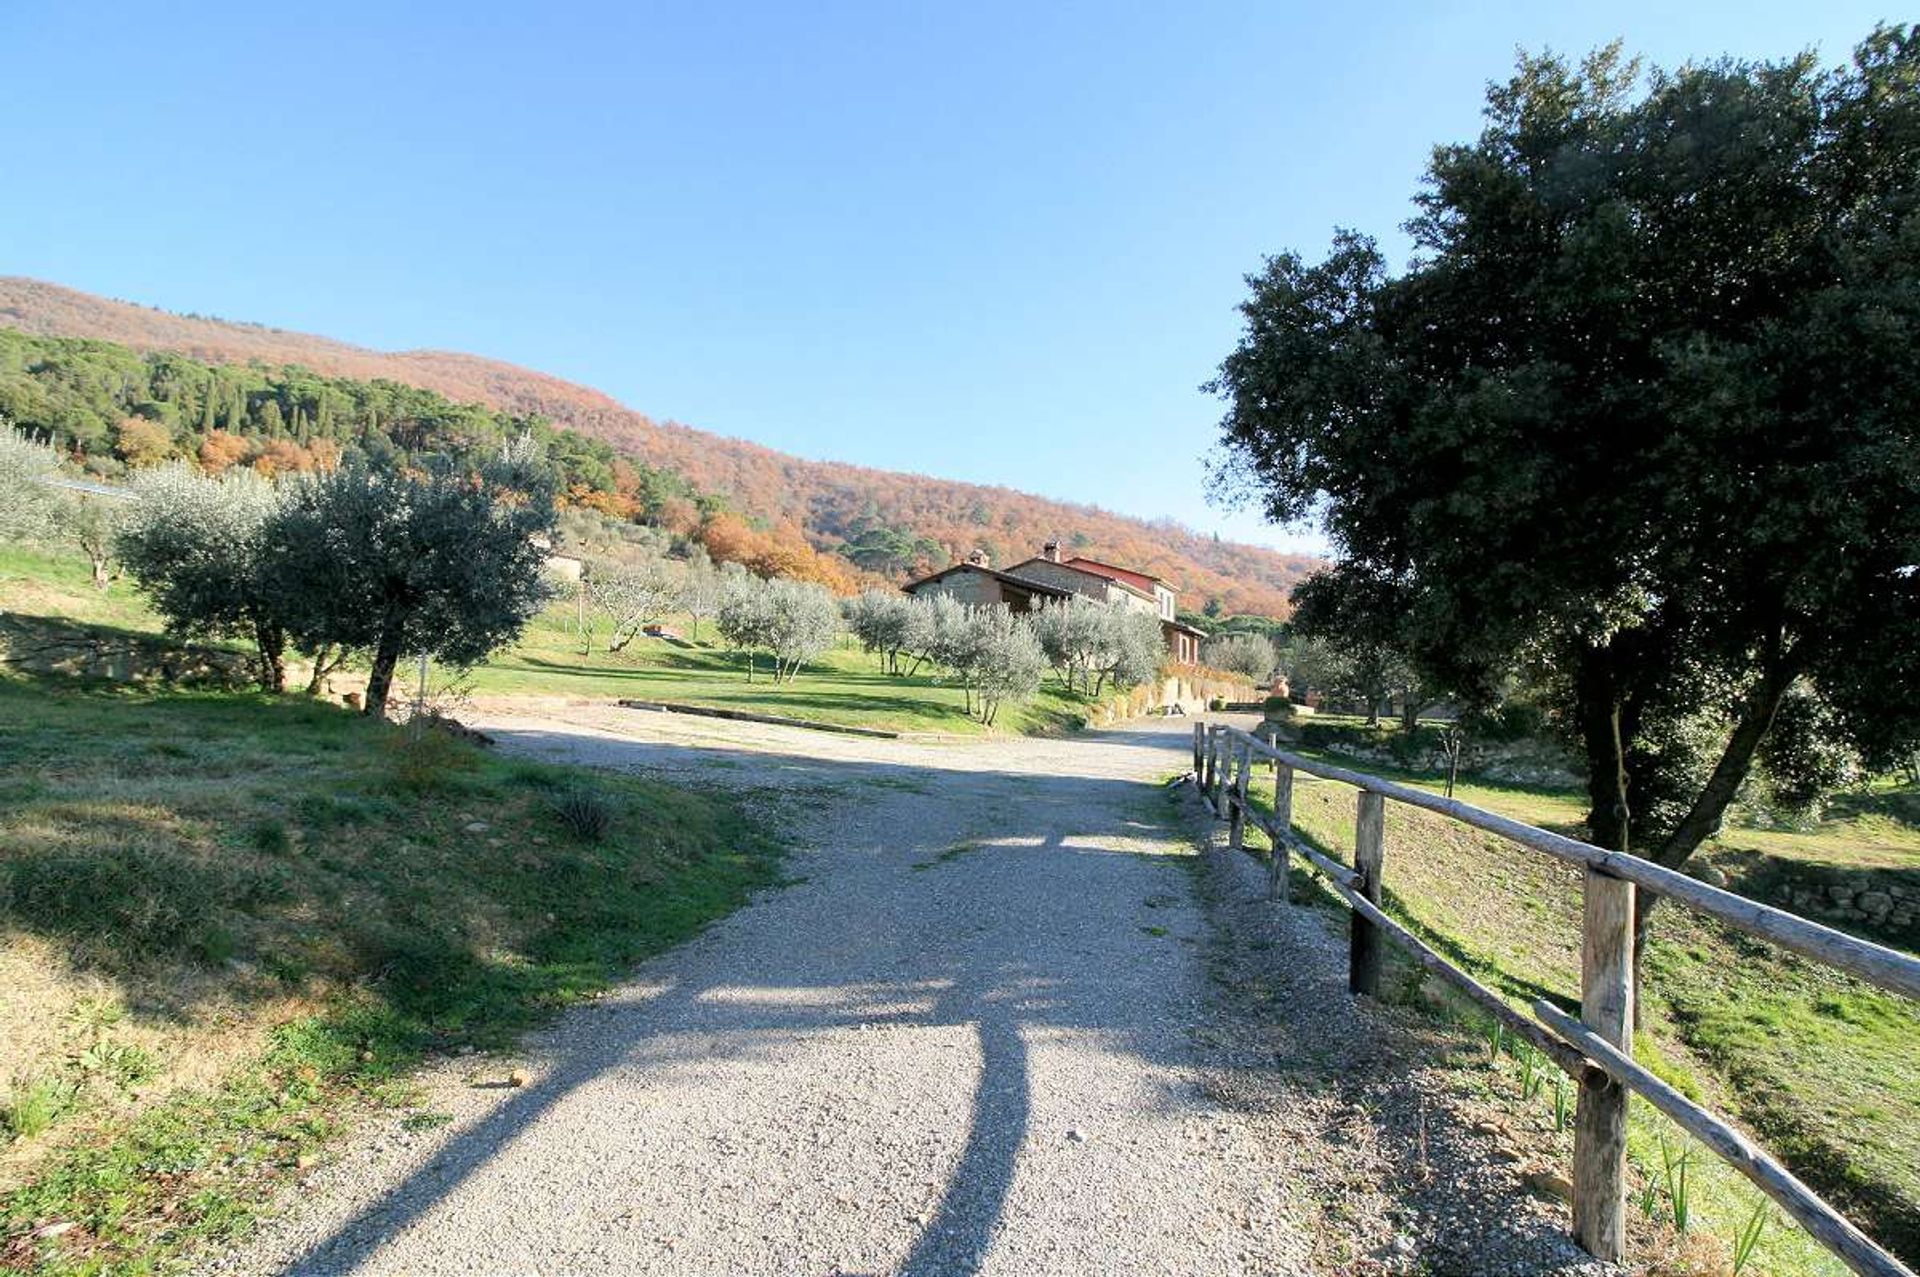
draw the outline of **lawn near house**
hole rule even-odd
[[[563,814],[579,778],[565,768],[499,759],[438,732],[412,733],[306,698],[206,692],[158,692],[0,675],[0,1042],[0,1268],[55,1272],[143,1272],[177,1265],[240,1231],[279,1176],[308,1165],[365,1106],[408,1105],[407,1068],[427,1050],[477,1049],[476,1065],[507,1078],[516,1034],[556,1009],[594,995],[640,959],[683,940],[775,879],[777,846],[727,798],[622,776],[592,776],[590,801],[611,824],[603,842],[587,838]]]
[[[669,617],[666,624],[684,637],[678,642],[639,636],[619,653],[606,652],[604,624],[591,652],[582,652],[571,602],[561,601],[537,617],[516,645],[472,671],[468,684],[474,695],[545,695],[626,698],[746,710],[843,725],[887,730],[982,735],[990,732],[967,714],[963,689],[924,670],[908,678],[882,673],[880,660],[846,636],[787,683],[774,684],[766,674],[764,656],[749,683],[745,655],[721,647],[710,618],[700,626],[697,640],[690,617]],[[1050,674],[1039,694],[1026,704],[1005,706],[994,729],[1005,734],[1067,730],[1083,725],[1095,707],[1090,698],[1064,693]]]
[[[1911,1261],[1920,1253],[1920,1072],[1920,1007],[1669,905],[1656,915],[1640,1055],[1673,1084],[1741,1122],[1806,1180]],[[1385,882],[1389,907],[1462,965],[1521,1004],[1535,995],[1572,995],[1579,985],[1580,883],[1570,868],[1439,817],[1389,804]],[[1727,874],[1730,888],[1769,900],[1782,874],[1878,875],[1880,881],[1920,882],[1920,825],[1914,822],[1914,790],[1884,783],[1835,803],[1827,819],[1804,831],[1753,828],[1734,821],[1700,856]],[[1577,836],[1585,808],[1576,793],[1463,779],[1455,796],[1489,810]],[[1691,1207],[1700,1226],[1729,1237],[1751,1216],[1758,1198],[1740,1178],[1699,1149],[1690,1161],[1697,1188]],[[1302,833],[1347,859],[1353,840],[1354,796],[1347,786],[1304,779],[1296,788],[1293,816]],[[1759,1270],[1774,1273],[1838,1273],[1845,1270],[1799,1233],[1775,1227],[1763,1238]],[[1681,1137],[1642,1104],[1633,1133],[1637,1162],[1660,1196],[1662,1138],[1677,1153]],[[1416,969],[1397,960],[1389,978],[1408,996],[1430,997]],[[1855,924],[1854,929],[1882,943],[1920,950],[1920,935]],[[1368,764],[1361,769],[1439,792],[1441,780]],[[1335,765],[1356,767],[1351,759],[1309,751]],[[1264,775],[1251,786],[1255,801],[1265,803]]]
[[[964,690],[924,670],[910,678],[881,673],[878,659],[847,636],[790,682],[775,684],[759,669],[750,683],[744,653],[731,652],[720,646],[711,619],[701,623],[698,640],[688,637],[678,642],[638,636],[619,653],[606,652],[606,627],[603,622],[590,652],[582,652],[572,599],[559,599],[528,626],[520,641],[457,679],[451,670],[430,673],[430,686],[477,697],[526,696],[664,701],[751,711],[869,729],[984,736],[990,732],[967,714]],[[109,639],[160,635],[161,621],[125,580],[103,593],[92,587],[86,561],[78,555],[35,547],[0,547],[0,609],[41,624]],[[1090,697],[1064,692],[1051,674],[1038,695],[1024,705],[1005,705],[993,730],[1005,734],[1070,730],[1083,725],[1098,707]],[[690,617],[665,618],[682,635],[694,635]],[[410,667],[400,680],[400,690],[412,694],[414,677]],[[341,674],[342,687],[357,685],[352,666]]]

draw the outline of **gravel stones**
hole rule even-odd
[[[791,886],[771,892],[523,1045],[524,1086],[472,1086],[502,1067],[483,1058],[449,1058],[426,1071],[421,1105],[453,1119],[437,1129],[405,1132],[402,1114],[376,1114],[341,1154],[301,1178],[255,1243],[213,1267],[228,1272],[818,1273],[1013,1274],[1392,1272],[1431,1262],[1436,1231],[1458,1229],[1467,1242],[1488,1231],[1401,1186],[1394,1169],[1406,1152],[1378,1115],[1410,1108],[1420,1082],[1404,1069],[1372,1088],[1335,1081],[1397,1057],[1350,999],[1322,997],[1338,953],[1324,927],[1298,932],[1272,999],[1236,987],[1237,905],[1209,884],[1218,930],[1200,903],[1193,808],[1159,783],[1187,757],[1189,724],[1160,722],[1061,739],[934,745],[576,706],[564,721],[482,715],[504,749],[744,788],[765,815],[808,843],[790,862]],[[1332,1189],[1354,1217],[1327,1208]]]

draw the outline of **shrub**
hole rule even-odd
[[[290,836],[283,822],[276,820],[266,819],[255,822],[249,830],[248,839],[257,851],[270,855],[282,855],[289,851],[291,844]]]

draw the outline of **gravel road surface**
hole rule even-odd
[[[601,707],[484,716],[475,722],[512,751],[741,789],[801,845],[788,864],[792,881],[649,965],[603,1000],[568,1014],[511,1059],[455,1058],[427,1070],[423,1110],[448,1116],[443,1126],[377,1113],[337,1159],[306,1175],[252,1244],[219,1267],[245,1273],[1027,1274],[1409,1272],[1447,1211],[1421,1218],[1396,1188],[1396,1151],[1379,1124],[1379,1100],[1285,1081],[1288,1050],[1254,1033],[1220,979],[1275,942],[1210,919],[1234,885],[1196,851],[1194,803],[1162,782],[1186,767],[1190,721],[1179,718],[1062,739],[946,744],[875,740]],[[1339,994],[1338,948],[1323,928],[1290,939],[1303,947],[1289,980],[1314,986],[1301,1005],[1334,1008],[1324,1023],[1291,1025],[1293,1040],[1333,1035],[1371,1053],[1373,1026]],[[1544,1207],[1520,1227],[1522,1246],[1459,1271],[1555,1272],[1573,1259]],[[1360,1057],[1315,1041],[1316,1078]]]

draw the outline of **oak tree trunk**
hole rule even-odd
[[[1577,711],[1588,773],[1589,835],[1595,845],[1614,851],[1629,851],[1629,812],[1626,763],[1627,741],[1622,729],[1623,700],[1613,666],[1614,654],[1610,649],[1596,648],[1583,651],[1576,675]]]

